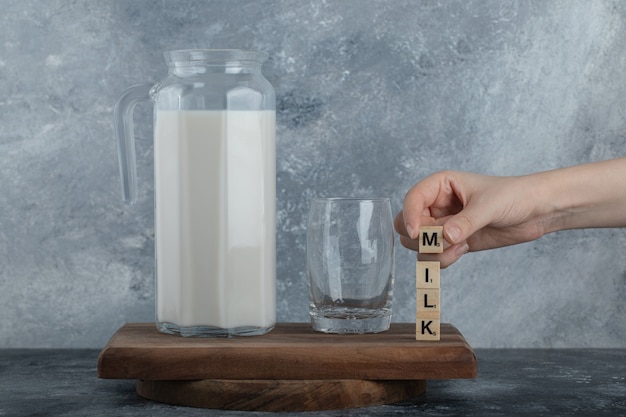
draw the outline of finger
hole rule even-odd
[[[405,235],[400,234],[399,238],[402,245],[408,249],[412,250],[417,252],[419,248],[419,239],[412,239]],[[450,247],[450,244],[444,239],[443,245],[444,251],[449,247]]]
[[[420,222],[420,226],[442,226],[447,220],[450,216],[446,216],[436,219],[431,216],[428,209],[424,209]],[[394,228],[398,234],[403,235],[409,237],[409,234],[406,228],[406,225],[404,221],[404,214],[402,209],[394,219]]]
[[[466,253],[470,250],[467,242],[462,242],[457,244],[450,246],[441,253],[437,254],[418,254],[418,260],[423,261],[435,261],[440,262],[441,268],[446,268],[451,265],[459,259]]]
[[[404,219],[403,211],[401,210],[396,216],[394,219],[394,228],[399,235],[404,236],[409,236],[408,232],[406,230]]]
[[[404,235],[400,235],[399,240],[400,238],[400,243],[406,248],[417,252],[418,250],[418,240],[410,239],[409,237]]]
[[[470,236],[490,223],[493,216],[487,205],[474,204],[470,203],[459,213],[449,218],[444,225],[443,233],[444,239],[452,244],[456,244],[468,240]]]
[[[435,201],[439,192],[439,176],[432,175],[419,182],[410,189],[405,196],[402,213],[405,226],[408,236],[414,239],[417,237],[419,228],[422,222],[421,219],[424,213]]]

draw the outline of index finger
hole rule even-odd
[[[435,203],[440,191],[440,179],[438,173],[425,178],[416,184],[406,193],[402,210],[405,228],[408,234],[411,239],[416,239],[418,235],[418,230],[422,223],[422,217],[426,215],[430,217],[430,212],[429,208]]]

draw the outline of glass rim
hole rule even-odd
[[[312,202],[369,202],[390,202],[390,198],[386,197],[316,197],[312,199]]]
[[[168,64],[191,64],[210,63],[215,64],[227,62],[255,62],[262,63],[267,60],[268,54],[262,51],[249,49],[204,49],[198,48],[196,49],[180,49],[167,51],[163,53],[165,59]]]

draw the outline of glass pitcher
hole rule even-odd
[[[124,92],[115,106],[114,116],[124,200],[132,204],[137,193],[135,150],[132,119],[134,105],[142,100],[152,99],[154,106],[155,234],[156,280],[156,325],[161,332],[189,336],[225,336],[265,334],[273,328],[276,314],[275,205],[275,91],[260,71],[267,55],[257,51],[231,50],[179,50],[164,53],[169,70],[167,78],[153,86],[134,86]]]

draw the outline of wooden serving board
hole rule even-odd
[[[313,331],[309,323],[283,323],[264,336],[225,338],[188,338],[160,333],[153,323],[129,323],[119,329],[100,353],[98,361],[98,377],[109,379],[138,379],[137,392],[144,397],[168,403],[213,408],[267,411],[298,411],[353,407],[400,401],[414,397],[425,390],[426,379],[447,379],[476,378],[477,362],[474,352],[457,329],[449,324],[441,324],[441,340],[436,342],[415,341],[415,323],[393,323],[388,331],[379,334],[347,335],[325,334]]]

